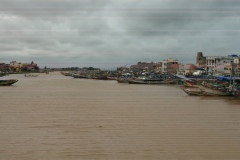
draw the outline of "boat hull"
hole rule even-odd
[[[75,78],[88,78],[84,75],[76,74],[73,74],[72,77]]]
[[[189,95],[202,96],[231,96],[226,92],[225,92],[218,90],[211,89],[203,86],[194,85],[196,86],[184,86],[182,87],[183,91]]]
[[[13,79],[9,79],[11,80],[0,80],[0,86],[9,86],[17,82],[19,80]]]

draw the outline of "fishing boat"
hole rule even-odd
[[[61,71],[61,74],[65,76],[72,76],[72,73],[71,72],[67,72]]]
[[[184,92],[188,94],[188,95],[203,96],[204,95],[204,91],[202,90],[198,87],[192,86],[188,86],[184,85],[182,88]]]
[[[0,86],[9,86],[17,82],[19,80],[14,79],[10,79],[8,80],[0,80]]]
[[[28,74],[23,75],[26,77],[37,77],[39,75]]]
[[[142,79],[144,80],[140,79],[128,79],[128,83],[131,84],[175,84],[175,81],[174,80],[170,80],[166,79],[168,80],[158,79]]]
[[[110,80],[117,80],[118,78],[117,77],[107,76],[107,79]]]
[[[129,83],[128,80],[128,78],[126,78],[120,77],[122,78],[117,78],[117,82],[120,83]]]
[[[192,85],[186,84],[188,85],[183,85],[183,88],[182,86],[183,91],[189,95],[202,96],[230,96],[230,94],[228,92],[221,89],[214,89],[209,87],[205,85]]]
[[[107,75],[99,75],[95,77],[93,77],[93,79],[100,80],[108,80],[108,79]]]
[[[80,74],[72,74],[72,77],[77,78],[88,78],[84,75]]]

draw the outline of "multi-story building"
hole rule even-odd
[[[239,67],[240,57],[240,56],[236,55],[236,54],[225,56],[203,56],[202,52],[198,52],[197,54],[196,61],[196,65],[199,67],[203,68],[207,70],[208,74],[231,76],[232,76],[233,73],[232,70],[237,70],[235,71],[236,73],[234,74],[238,74],[238,70],[231,66],[238,64]]]
[[[165,74],[176,74],[179,69],[179,65],[178,60],[170,58],[169,59],[162,61],[162,66],[161,70],[162,68],[162,73]]]
[[[240,64],[240,55],[239,57],[234,59],[234,64]]]
[[[237,77],[240,77],[240,58],[236,58],[235,57],[234,62],[231,66],[232,66],[232,70],[233,70],[232,74]]]
[[[206,65],[206,57],[202,55],[204,54],[202,52],[198,52],[197,55],[196,59],[196,63],[197,67],[205,67]]]
[[[192,75],[194,71],[195,71],[197,67],[193,64],[179,64],[179,67],[178,74],[183,75]]]
[[[16,72],[27,71],[38,71],[39,69],[38,65],[33,62],[29,63],[22,63],[15,61],[11,61],[13,62],[10,62],[9,66],[11,69],[12,70]]]
[[[224,74],[222,75],[227,76],[229,77],[232,76],[232,65],[230,64],[226,64],[224,67]]]
[[[151,63],[145,62],[139,62],[135,65],[131,65],[130,68],[131,70],[135,71],[139,71],[143,70],[152,71],[160,72],[161,71],[162,63],[160,62],[149,62]]]
[[[206,67],[208,72],[214,74],[222,74],[220,73],[224,72],[224,68],[227,68],[224,66],[226,66],[230,65],[234,63],[234,59],[238,59],[240,57],[237,55],[230,55],[226,56],[206,56]]]

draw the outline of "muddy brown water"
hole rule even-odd
[[[146,85],[124,84],[113,81],[94,80],[84,79],[76,79],[64,76],[57,72],[52,72],[48,75],[40,73],[38,77],[25,77],[21,74],[6,76],[0,79],[6,79],[15,78],[20,80],[12,86],[0,87],[0,160],[62,160],[95,159],[134,159],[138,160],[153,159],[196,160],[209,159],[218,159],[234,160],[240,159],[240,100],[227,97],[201,97],[189,96],[182,91],[179,86],[165,85]]]

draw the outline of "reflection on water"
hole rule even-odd
[[[70,77],[65,77],[57,73],[50,73],[49,75],[41,74],[37,77],[24,77],[24,75],[11,75],[3,78],[16,78],[20,80],[11,87],[0,87],[1,94],[0,95],[1,108],[0,117],[0,159],[54,159],[58,160],[81,159],[195,159],[240,159],[240,109],[239,100],[231,97],[205,97],[189,96],[182,91],[179,86],[161,85],[137,85],[121,84],[114,81],[89,80],[85,79],[74,79]]]
[[[207,96],[202,96],[200,97],[199,98],[199,99],[205,101],[209,101],[214,100],[212,101],[216,100],[214,101],[219,101],[231,104],[232,105],[239,105],[240,108],[240,99],[236,97],[232,97],[224,96],[215,97],[211,96],[213,97],[209,96],[211,97]]]

